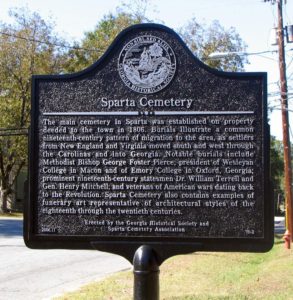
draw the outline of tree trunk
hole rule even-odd
[[[13,190],[13,186],[22,168],[25,164],[25,160],[23,160],[18,164],[17,168],[12,169],[15,164],[15,161],[7,166],[5,170],[3,166],[3,161],[1,161],[1,155],[0,157],[0,173],[2,177],[2,179],[0,187],[0,213],[4,213],[8,212],[9,195],[11,195]],[[12,175],[13,173],[13,179],[12,177],[11,179]]]
[[[8,195],[7,190],[3,189],[1,189],[1,193],[0,206],[0,213],[7,213],[8,211]]]

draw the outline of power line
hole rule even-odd
[[[7,136],[20,136],[25,135],[23,136],[28,136],[28,133],[26,132],[22,132],[24,133],[19,132],[19,133],[14,132],[12,133],[0,133],[0,137]]]
[[[13,34],[7,33],[0,31],[0,34],[3,35],[23,40],[31,42],[33,42],[41,44],[50,45],[58,47],[84,51],[93,52],[97,52],[104,53],[104,50],[96,48],[89,49],[87,48],[77,46],[73,46],[49,42],[45,42],[40,40],[29,38],[23,37]],[[264,58],[268,59],[272,59],[265,56],[260,55],[263,54],[279,52],[276,50],[264,50],[264,51],[248,53],[242,52],[244,53],[237,53],[235,52],[236,55],[243,56],[241,55],[247,56],[254,55],[258,55]],[[287,51],[293,51],[293,47],[292,49],[288,49]],[[233,52],[232,52],[228,54],[234,54]],[[210,57],[210,59],[212,58],[214,57]]]
[[[292,130],[291,126],[290,125],[289,123],[289,130],[291,137],[293,137]]]
[[[50,42],[45,42],[40,40],[29,38],[23,37],[13,34],[2,32],[0,32],[1,35],[3,35],[19,39],[31,42],[33,42],[41,44],[49,45],[58,47],[71,49],[78,50],[93,52],[97,52],[104,53],[104,51],[100,49],[94,49],[96,48],[91,49],[80,47],[67,45],[63,44],[59,44]]]
[[[0,137],[7,136],[15,136],[28,135],[28,131],[30,129],[26,127],[22,127],[16,128],[17,127],[12,128],[6,127],[8,128],[0,128]]]
[[[17,127],[10,128],[6,127],[8,128],[0,128],[0,132],[3,131],[10,131],[23,130],[27,130],[30,129],[26,127],[22,127],[16,128]]]
[[[289,63],[288,65],[287,63],[286,70],[288,70],[291,65],[293,61],[293,57],[292,57]]]

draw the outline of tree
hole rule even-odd
[[[118,33],[128,26],[149,21],[146,15],[146,6],[148,1],[141,1],[145,6],[122,5],[122,8],[118,9],[116,14],[109,13],[99,22],[94,30],[86,33],[84,39],[79,43],[75,43],[76,49],[71,50],[66,54],[67,60],[65,68],[67,72],[74,72],[79,71],[89,66],[97,60],[107,49]],[[243,71],[245,62],[247,62],[245,58],[238,55],[232,55],[223,59],[213,60],[209,59],[209,55],[214,52],[244,52],[247,47],[233,27],[226,31],[216,20],[209,26],[199,24],[194,18],[187,25],[178,30],[184,41],[194,54],[210,66],[225,71]]]
[[[248,62],[245,58],[235,54],[219,59],[210,59],[209,55],[214,52],[245,52],[247,46],[243,41],[238,33],[232,27],[227,30],[222,26],[220,25],[219,21],[213,21],[211,25],[199,24],[194,17],[192,20],[179,30],[180,35],[190,49],[198,58],[202,60],[211,67],[224,71],[244,71],[244,64]]]
[[[279,195],[284,195],[284,188],[283,184],[284,178],[284,169],[283,150],[283,146],[282,142],[277,140],[275,137],[271,136],[270,157],[271,176],[272,186],[274,192],[274,196],[275,200]],[[279,209],[278,206],[277,209]]]
[[[100,58],[105,52],[118,34],[124,29],[132,25],[143,23],[152,21],[146,16],[147,12],[150,8],[150,4],[149,0],[133,0],[122,2],[120,6],[116,8],[116,13],[110,13],[104,16],[98,23],[93,31],[89,31],[85,33],[85,36],[81,42],[74,42],[74,49],[70,50],[65,56],[66,62],[64,66],[65,71],[71,73],[83,70],[84,69],[92,64]]]
[[[96,61],[106,50],[120,31],[129,26],[135,24],[150,21],[146,16],[149,0],[136,0],[128,4],[122,3],[116,14],[110,13],[99,22],[94,30],[86,33],[84,39],[80,42],[75,42],[74,48],[66,52],[62,51],[64,43],[53,31],[53,25],[45,21],[37,14],[22,8],[11,10],[10,15],[16,20],[14,25],[0,24],[0,112],[1,116],[0,123],[0,190],[2,195],[0,202],[0,211],[7,210],[8,197],[12,192],[13,184],[21,168],[26,164],[27,156],[27,137],[18,134],[20,129],[27,129],[29,125],[31,74],[50,74],[64,72],[72,73],[86,68]],[[193,19],[181,32],[183,38],[194,53],[200,58],[207,61],[208,55],[215,51],[245,51],[245,45],[234,29],[225,30],[217,21],[210,26],[200,25]],[[245,61],[238,57],[230,58],[219,61],[209,61],[210,66],[231,71],[241,70]]]
[[[81,42],[75,42],[74,45],[75,49],[70,50],[65,56],[66,62],[64,66],[66,72],[72,73],[75,72],[80,71],[91,65],[101,57],[119,33],[124,29],[132,25],[151,21],[146,15],[149,8],[149,0],[134,0],[127,2],[122,2],[120,6],[116,8],[116,13],[110,13],[104,16],[101,21],[99,21],[93,31],[89,31],[85,33],[85,36]]]
[[[82,70],[94,63],[107,49],[110,45],[116,36],[125,28],[135,24],[141,23],[142,19],[134,16],[130,14],[124,12],[120,12],[116,15],[109,13],[108,15],[104,16],[102,20],[97,24],[95,29],[86,33],[84,39],[79,43],[76,42],[75,45],[76,49],[71,50],[66,54],[67,60],[64,67],[66,71],[71,73]]]
[[[6,212],[9,196],[13,191],[13,185],[20,170],[26,164],[27,158],[27,136],[22,134],[26,132],[29,125],[31,78],[32,74],[50,74],[60,72],[61,58],[57,51],[56,44],[61,43],[52,31],[53,27],[52,24],[46,23],[37,13],[30,13],[27,9],[22,8],[10,10],[10,16],[15,19],[15,24],[11,25],[5,24],[0,24],[0,102],[0,170],[0,189],[1,193],[0,206],[0,212]]]

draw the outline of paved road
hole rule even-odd
[[[285,217],[275,217],[274,224],[275,229],[275,233],[280,234],[284,234],[286,229],[285,228]]]
[[[18,219],[6,219],[0,218],[0,299],[3,300],[35,300],[50,299],[54,296],[62,294],[67,291],[73,290],[85,284],[102,278],[110,274],[122,270],[131,268],[130,263],[121,257],[114,255],[97,251],[80,250],[32,250],[25,247],[22,237],[22,220]]]

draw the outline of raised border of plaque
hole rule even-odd
[[[24,212],[24,237],[26,245],[31,248],[42,249],[95,249],[115,253],[123,256],[131,262],[135,252],[140,246],[145,245],[151,246],[156,252],[160,264],[170,256],[198,251],[223,251],[262,252],[268,251],[273,246],[273,206],[272,193],[269,176],[269,127],[267,123],[267,80],[266,73],[237,73],[221,72],[210,68],[195,57],[176,33],[172,30],[162,25],[152,24],[140,24],[129,27],[120,33],[102,57],[94,64],[85,70],[74,74],[56,75],[37,75],[32,77],[32,97],[31,120],[29,151],[29,200],[25,203]],[[259,85],[261,90],[256,106],[258,111],[256,115],[256,135],[262,136],[256,146],[258,155],[254,158],[257,164],[254,168],[258,170],[261,181],[257,183],[260,202],[259,211],[253,217],[261,216],[260,234],[252,237],[240,235],[205,235],[193,236],[189,234],[185,235],[165,234],[154,236],[147,234],[86,234],[81,231],[77,233],[59,234],[52,232],[39,232],[40,222],[39,204],[41,184],[39,171],[40,167],[40,154],[42,150],[40,144],[42,124],[38,123],[45,110],[48,115],[53,112],[58,114],[62,108],[62,100],[66,102],[65,106],[70,107],[71,98],[66,100],[66,92],[61,90],[52,92],[52,88],[59,88],[53,84],[59,82],[76,87],[82,82],[89,78],[93,79],[101,73],[101,79],[97,81],[97,90],[102,81],[108,81],[108,87],[114,99],[124,98],[147,99],[151,97],[159,99],[169,97],[166,103],[170,104],[169,90],[175,99],[177,90],[183,100],[178,105],[188,104],[188,97],[184,98],[184,82],[176,77],[182,76],[178,70],[186,68],[187,72],[186,76],[192,78],[193,67],[197,67],[198,78],[207,74],[211,75],[208,94],[219,93],[221,89],[225,90],[225,86],[213,90],[214,78],[231,82],[248,82],[247,87],[254,88],[254,80]],[[137,65],[137,55],[139,51],[146,51],[141,56],[153,55],[161,65],[161,70],[152,71],[151,76],[140,78],[135,77],[142,67]],[[42,84],[42,93],[58,93],[63,96],[53,104],[43,104],[40,108],[40,84]],[[200,101],[210,101],[205,94],[203,100],[197,99],[197,108],[204,114],[207,108],[201,107]],[[147,118],[146,114],[152,117],[156,112],[153,108],[148,111],[141,111],[141,118]],[[101,72],[110,63],[114,64],[110,72],[116,71],[115,75]],[[190,96],[190,88],[202,90],[201,82],[199,78],[198,86],[186,87]],[[216,103],[216,111],[221,111],[221,103]],[[162,71],[169,73],[163,79]],[[107,113],[108,106],[100,111]],[[183,108],[177,108],[184,116]],[[82,94],[82,88],[77,88],[78,92]],[[172,115],[173,111],[169,109],[168,114]],[[197,96],[205,91],[198,91]],[[131,108],[131,112],[135,112],[135,108]],[[119,86],[119,92],[114,90]],[[237,87],[236,85],[234,90],[238,93]],[[241,92],[237,97],[241,99]],[[187,61],[186,67],[183,62]],[[121,111],[117,110],[116,115]],[[232,96],[227,94],[227,98]],[[176,58],[172,57],[175,53]]]

